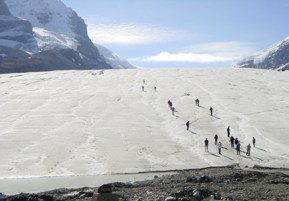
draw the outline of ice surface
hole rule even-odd
[[[0,175],[2,179],[65,176],[81,176],[139,172],[199,168],[211,166],[221,166],[238,163],[241,167],[257,165],[289,168],[288,134],[289,126],[289,72],[280,72],[264,70],[242,69],[133,69],[129,70],[81,71],[66,71],[0,75]],[[235,150],[230,147],[225,128],[230,125],[233,136],[241,140],[241,156],[237,156]],[[223,143],[222,155],[218,155],[213,136],[219,134],[219,140]],[[246,145],[252,142],[252,137],[256,138],[256,147],[252,147],[251,157],[245,155]],[[173,102],[176,111],[174,117],[166,104],[169,99]],[[205,153],[204,144],[205,137],[209,139],[209,153]],[[200,99],[200,107],[195,106],[195,98]],[[187,121],[191,122],[189,131],[184,127]],[[215,115],[210,116],[209,109],[212,105]],[[144,84],[145,92],[141,91]]]

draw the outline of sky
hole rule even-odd
[[[117,54],[125,58],[135,66],[147,68],[168,67],[232,67],[236,62],[245,57],[270,46],[286,38],[289,34],[288,26],[289,22],[289,4],[288,0],[200,0],[108,0],[104,1],[96,0],[62,0],[66,5],[76,11],[85,21],[88,26],[88,33],[93,42],[97,44],[102,45]]]

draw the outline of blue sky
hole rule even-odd
[[[88,26],[88,33],[93,42],[102,45],[106,47],[115,53],[125,58],[134,65],[144,67],[230,67],[237,61],[246,56],[280,41],[289,36],[289,0],[107,0],[103,1],[99,0],[62,0],[66,5],[76,11],[85,21]]]

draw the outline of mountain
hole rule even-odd
[[[7,16],[11,15],[11,14],[7,6],[3,0],[0,0],[0,15],[7,15]]]
[[[267,49],[261,51],[249,57],[244,59],[238,63],[235,67],[244,68],[252,68],[267,69],[288,70],[289,70],[289,37],[288,37],[276,44]]]
[[[25,20],[12,16],[8,8],[4,2],[3,0],[0,0],[0,45],[3,46],[12,48],[16,48],[16,49],[29,52],[34,51],[36,52],[38,50],[36,41],[34,37],[32,28],[32,24],[26,20]],[[6,49],[2,49],[2,56],[5,56],[3,52]]]
[[[92,68],[86,67],[85,66],[82,59],[79,54],[79,53],[71,49],[61,49],[47,50],[31,55],[19,50],[12,48],[0,46],[0,56],[5,50],[6,57],[0,59],[0,73],[10,73],[33,72],[43,71],[64,70],[78,70],[80,69],[87,70]]]
[[[103,46],[95,44],[99,51],[101,55],[102,55],[106,58],[106,62],[115,68],[119,69],[130,68],[136,68],[128,62],[128,61],[115,54],[108,49]]]
[[[14,64],[9,67],[4,66],[13,72],[13,68],[17,68],[16,72],[37,71],[37,65],[39,70],[53,70],[56,68],[50,68],[51,65],[46,63],[49,55],[63,55],[53,59],[61,59],[55,63],[62,63],[71,64],[60,69],[102,69],[121,68],[129,68],[134,67],[129,64],[123,65],[123,59],[115,58],[105,55],[102,55],[96,46],[92,42],[88,36],[87,31],[87,26],[82,18],[78,16],[76,12],[66,6],[59,0],[0,0],[1,4],[0,25],[1,32],[0,37],[0,48],[2,52],[6,51],[2,47],[14,48],[32,55],[29,61],[22,61],[31,65],[31,70],[26,65],[25,70],[21,70],[22,65],[18,60],[14,60]],[[45,60],[31,64],[32,59],[34,54],[41,55],[45,55]],[[68,51],[74,56],[72,61],[70,57],[61,53]],[[9,64],[13,63],[13,59],[5,57],[5,60],[9,60]],[[2,61],[0,67],[4,65]],[[4,52],[1,57],[5,56]],[[76,62],[80,57],[80,61]]]

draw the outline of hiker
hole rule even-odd
[[[230,137],[231,148],[234,148],[234,142],[235,140],[233,136]]]
[[[236,137],[234,142],[236,146],[239,142],[238,138],[237,139]]]
[[[253,138],[253,144],[254,148],[255,146],[256,141],[254,137]]]
[[[142,86],[142,91],[144,91],[144,86]]]
[[[208,150],[208,146],[209,142],[207,138],[206,138],[204,142],[205,142],[205,152],[210,152]]]
[[[155,85],[154,87],[154,91],[156,92],[156,88],[157,89]]]
[[[188,120],[186,124],[187,130],[189,130],[189,122]]]
[[[215,140],[215,145],[217,145],[218,137],[217,133],[214,138]]]
[[[210,114],[212,117],[213,113],[213,109],[214,108],[210,107]]]
[[[219,141],[218,146],[217,144],[218,149],[218,153],[221,154],[222,143]]]
[[[227,136],[230,137],[230,126],[228,126],[227,129]]]
[[[143,84],[145,84],[145,80],[143,80]]]
[[[249,143],[247,146],[247,150],[246,155],[249,156],[250,156],[251,145]]]
[[[176,108],[172,107],[172,115],[174,116],[175,109]]]
[[[236,144],[237,155],[240,155],[240,146],[241,146],[239,142],[238,142],[237,146]]]
[[[171,110],[172,108],[172,103],[169,99],[168,104],[169,108],[170,107]]]
[[[196,99],[195,102],[198,107],[199,105],[199,99]]]

